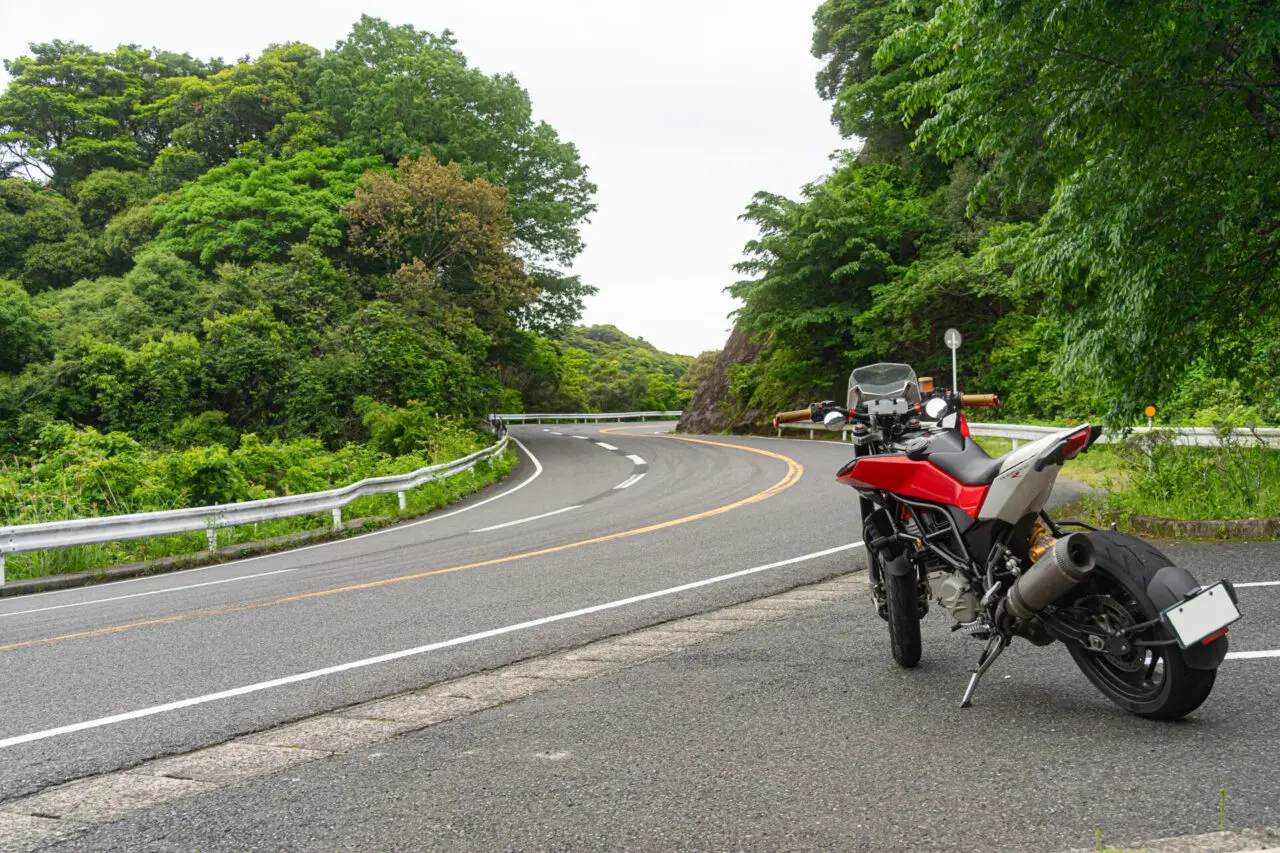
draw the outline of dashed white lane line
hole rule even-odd
[[[546,430],[552,435],[562,436],[563,434],[562,432],[551,430]]]
[[[223,584],[291,572],[295,569],[281,569],[267,572],[175,587],[168,587],[160,589],[137,593],[83,601],[51,606],[4,613],[0,613],[0,618],[30,614],[75,607],[85,606],[186,590]]]
[[[535,467],[533,474],[515,486],[499,494],[446,513],[433,513],[423,519],[391,526],[344,539],[319,543],[272,554],[267,554],[200,567],[182,570],[183,575],[198,572],[225,568],[258,560],[278,558],[319,548],[324,548],[395,532],[430,523],[466,512],[513,494],[536,480],[543,472],[543,467],[538,459],[522,442],[512,436],[512,440],[526,454]],[[83,588],[56,590],[23,596],[24,599],[62,594],[70,592],[80,592]],[[112,588],[125,584],[154,581],[157,575],[111,582]]]
[[[1280,657],[1280,650],[1264,650],[1260,651],[1229,652],[1226,656],[1227,659],[1249,659],[1272,658]]]
[[[572,438],[583,440],[589,440],[589,436],[583,435],[573,435]]]
[[[646,465],[647,463],[644,459],[638,456],[633,454],[626,457],[635,464],[638,465]]]
[[[625,481],[614,487],[614,490],[625,489],[633,485],[645,476],[643,473],[639,473],[632,476]]]
[[[616,451],[619,449],[612,445],[602,442],[596,442],[597,446],[603,449],[610,451]]]
[[[573,505],[530,517],[523,518],[495,525],[474,530],[473,533],[481,533],[513,526],[545,518],[556,515],[579,508],[582,505]]]
[[[1266,581],[1262,582],[1237,582],[1232,585],[1237,588],[1252,587],[1259,587],[1280,586],[1280,581]]]
[[[0,749],[90,729],[98,728],[240,696],[427,653],[610,610],[649,600],[668,596],[762,572],[819,558],[860,547],[863,543],[859,541],[763,565],[634,596],[412,648],[181,700],[49,729],[0,739]]]

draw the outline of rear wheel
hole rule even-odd
[[[885,572],[883,578],[892,653],[895,661],[905,669],[918,665],[922,652],[917,583],[913,574],[898,575]]]
[[[1072,644],[1067,648],[1078,666],[1093,685],[1117,705],[1141,716],[1157,719],[1179,719],[1198,708],[1212,691],[1217,670],[1199,670],[1188,667],[1177,645],[1150,647],[1135,646],[1128,654],[1120,655],[1091,651]],[[1097,567],[1079,588],[1070,606],[1107,630],[1120,630],[1157,619],[1161,614],[1146,592],[1146,586],[1157,570],[1172,563],[1152,546],[1133,537],[1111,534],[1098,534],[1091,536],[1097,552]],[[1138,640],[1165,641],[1173,638],[1161,623],[1133,636]]]

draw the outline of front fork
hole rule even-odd
[[[877,614],[882,620],[888,621],[888,612],[880,554],[870,548],[870,544],[878,535],[874,526],[868,524],[867,520],[877,509],[870,500],[860,497],[860,511],[863,522],[864,546],[867,550],[868,561],[868,585]],[[921,619],[929,612],[931,593],[927,582],[917,576],[918,612]]]

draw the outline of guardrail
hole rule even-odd
[[[219,528],[326,512],[332,512],[334,529],[342,529],[341,509],[357,499],[372,495],[396,493],[402,510],[406,507],[405,491],[435,480],[444,479],[471,469],[479,462],[506,451],[509,439],[504,435],[494,445],[456,460],[422,468],[406,474],[367,478],[346,486],[325,491],[235,503],[156,512],[90,518],[0,527],[0,584],[4,584],[4,562],[7,554],[201,531],[206,531],[210,550],[216,549],[216,532]]]
[[[1246,446],[1262,445],[1280,451],[1280,428],[1237,429],[1223,432],[1213,428],[1136,427],[1125,430],[1105,430],[1098,443],[1116,443],[1129,435],[1151,432],[1171,434],[1173,443],[1184,446],[1221,447],[1225,438]],[[969,429],[973,436],[1006,438],[1012,440],[1015,448],[1023,441],[1033,441],[1054,433],[1063,431],[1069,427],[1007,424],[977,423],[969,422]],[[809,431],[811,439],[819,431],[827,431],[822,424],[806,422],[779,424],[778,437],[782,436],[784,429]],[[848,440],[849,427],[842,433],[842,440]]]
[[[582,413],[548,414],[544,413],[514,414],[491,414],[489,420],[498,420],[508,423],[541,423],[545,420],[556,422],[565,421],[622,421],[628,419],[638,419],[642,421],[652,417],[667,418],[678,418],[684,413],[680,411],[649,411],[643,412],[609,413]]]

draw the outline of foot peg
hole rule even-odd
[[[960,707],[965,708],[971,707],[971,701],[979,681],[1008,645],[1009,641],[1002,635],[998,633],[991,637],[979,661],[978,667],[973,673],[962,700]]]

